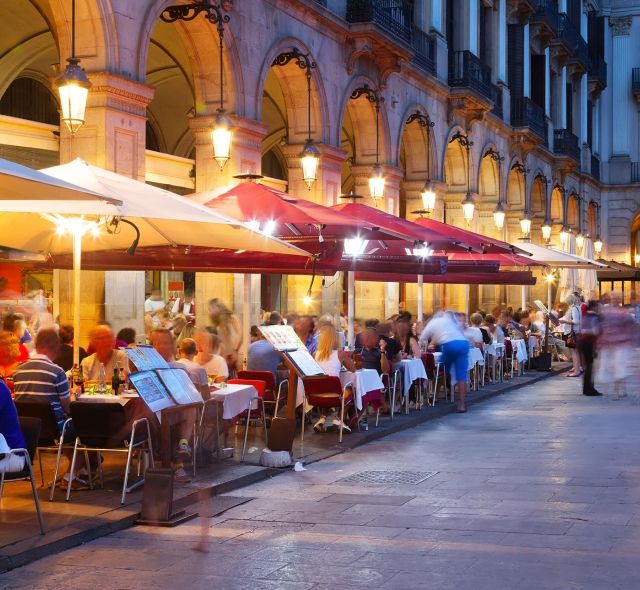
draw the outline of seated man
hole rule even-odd
[[[51,360],[57,358],[61,344],[57,331],[51,327],[39,330],[35,340],[36,355],[31,359],[20,366],[14,375],[14,389],[16,400],[48,402],[52,407],[57,421],[60,434],[62,434],[63,425],[70,413],[70,394],[68,381],[64,370]],[[70,476],[68,472],[62,477],[61,486],[64,490],[69,484],[74,489],[85,487],[88,482],[83,478],[88,476],[83,454],[79,454],[76,460],[79,468],[73,482],[69,482]],[[65,435],[65,442],[72,442],[75,437],[75,432],[67,427]],[[64,454],[70,462],[73,453],[73,449],[64,449]]]
[[[248,349],[247,364],[247,370],[254,371],[269,371],[277,378],[277,368],[281,361],[280,353],[267,341],[259,330],[255,341],[251,343]]]
[[[194,358],[197,353],[196,341],[190,338],[184,338],[180,344],[178,349],[179,357],[177,364],[181,366],[187,373],[191,380],[203,397],[203,399],[208,399],[209,395],[208,382],[208,378],[206,370],[195,362]]]
[[[183,462],[191,458],[192,450],[189,441],[193,435],[193,430],[196,418],[196,411],[192,408],[188,408],[183,411],[178,421],[172,424],[173,429],[177,431],[178,439],[177,446],[173,454],[173,459],[174,477],[177,482],[187,482],[191,479],[185,470]],[[184,365],[176,361],[176,349],[172,334],[170,330],[161,328],[152,330],[150,334],[151,344],[160,355],[171,367],[178,368],[184,368]]]
[[[4,381],[0,380],[0,436],[4,437],[6,443],[10,449],[25,449],[26,445],[18,419],[16,409],[9,390]],[[0,451],[0,472],[20,472],[25,466],[24,456],[12,455],[3,458],[1,449]],[[0,439],[0,450],[2,447],[2,442]]]
[[[123,368],[126,374],[128,374],[128,359],[124,351],[114,348],[116,344],[116,339],[110,326],[105,324],[99,324],[91,330],[90,337],[90,346],[95,352],[82,360],[81,365],[83,372],[84,379],[90,381],[98,381],[100,377],[100,366],[104,364],[105,376],[105,382],[110,383],[114,371]]]

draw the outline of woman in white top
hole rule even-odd
[[[580,325],[581,315],[580,310],[577,304],[578,302],[577,298],[571,294],[565,299],[565,303],[569,306],[566,312],[559,321],[563,328],[563,339],[566,343],[569,335],[573,331],[577,338],[580,331]],[[572,346],[567,342],[567,347],[571,349],[571,355],[573,364],[571,372],[566,375],[569,377],[579,377],[582,373],[580,357],[575,341]]]
[[[355,364],[349,354],[344,351],[339,349],[340,342],[338,333],[334,326],[330,324],[325,324],[320,329],[318,333],[317,348],[314,355],[317,362],[326,374],[330,376],[339,377],[343,365],[347,371],[354,372],[356,369]],[[324,430],[327,417],[322,415],[314,427],[315,431],[320,431]],[[340,420],[336,416],[332,421],[333,426],[340,427]]]
[[[208,376],[215,376],[213,381],[218,382],[226,381],[229,375],[229,371],[227,361],[219,354],[220,344],[221,342],[219,337],[204,330],[199,330],[194,336],[198,352],[194,359],[196,363],[205,368]]]

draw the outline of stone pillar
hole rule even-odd
[[[612,69],[612,86],[611,90],[615,112],[615,123],[612,127],[613,135],[613,156],[630,155],[630,117],[629,106],[631,89],[630,88],[631,78],[630,74],[633,51],[632,40],[630,36],[632,17],[626,17],[610,17],[609,22],[613,38],[613,44],[612,59],[610,65]]]
[[[92,83],[88,98],[85,123],[74,138],[62,124],[60,128],[60,157],[62,164],[80,156],[89,163],[144,182],[145,173],[146,109],[153,97],[153,87],[106,72],[94,72],[88,74]],[[144,318],[143,305],[145,297],[144,271],[127,272],[117,271],[100,272],[96,271],[82,271],[81,317],[82,325],[79,337],[81,345],[86,345],[89,329],[100,320],[109,320],[116,332],[123,327],[132,327],[141,335],[144,330]],[[61,301],[71,302],[71,271],[55,271],[58,288],[56,292]],[[70,307],[61,304],[61,323],[71,323]]]
[[[468,33],[467,46],[470,51],[477,56],[479,55],[479,2],[475,0],[469,0],[467,3]]]
[[[560,115],[559,128],[564,129],[568,128],[567,127],[567,70],[566,66],[563,66],[561,72],[559,79],[560,89],[559,97],[560,109]]]
[[[507,13],[506,0],[499,0],[498,13],[498,80],[506,83],[507,79]]]
[[[530,44],[530,26],[528,23],[523,26],[523,96],[529,98],[531,95],[531,84],[530,63],[531,59]]]
[[[443,0],[431,0],[431,7],[430,24],[432,29],[443,35],[445,34],[443,12]]]
[[[545,53],[545,114],[547,117],[551,117],[551,73],[550,52],[550,48],[546,47],[544,51]]]

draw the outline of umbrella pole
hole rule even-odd
[[[549,312],[551,311],[552,301],[552,283],[548,281],[547,286],[547,308]]]
[[[80,278],[81,264],[82,242],[82,232],[76,230],[73,234],[73,325],[74,329],[73,352],[73,364],[79,364],[79,349],[80,329],[81,325],[80,318]]]
[[[347,271],[347,291],[348,335],[347,341],[349,346],[353,348],[355,339],[354,334],[355,299],[355,271]]]
[[[521,289],[521,310],[525,311],[526,305],[526,286],[522,284]]]
[[[250,342],[251,314],[251,278],[252,280],[251,274],[244,273],[243,276],[243,302],[242,325],[242,353],[243,357],[240,366],[241,369],[245,369],[247,364],[248,350]]]
[[[417,280],[417,322],[420,323],[423,321],[423,275],[418,275]]]
[[[469,320],[469,291],[470,289],[468,284],[466,284],[465,287],[465,300],[464,305],[466,321],[468,324]]]

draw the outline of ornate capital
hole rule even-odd
[[[630,30],[632,22],[632,16],[623,16],[621,17],[610,17],[609,21],[609,25],[612,30],[613,36],[627,36],[630,34]]]

